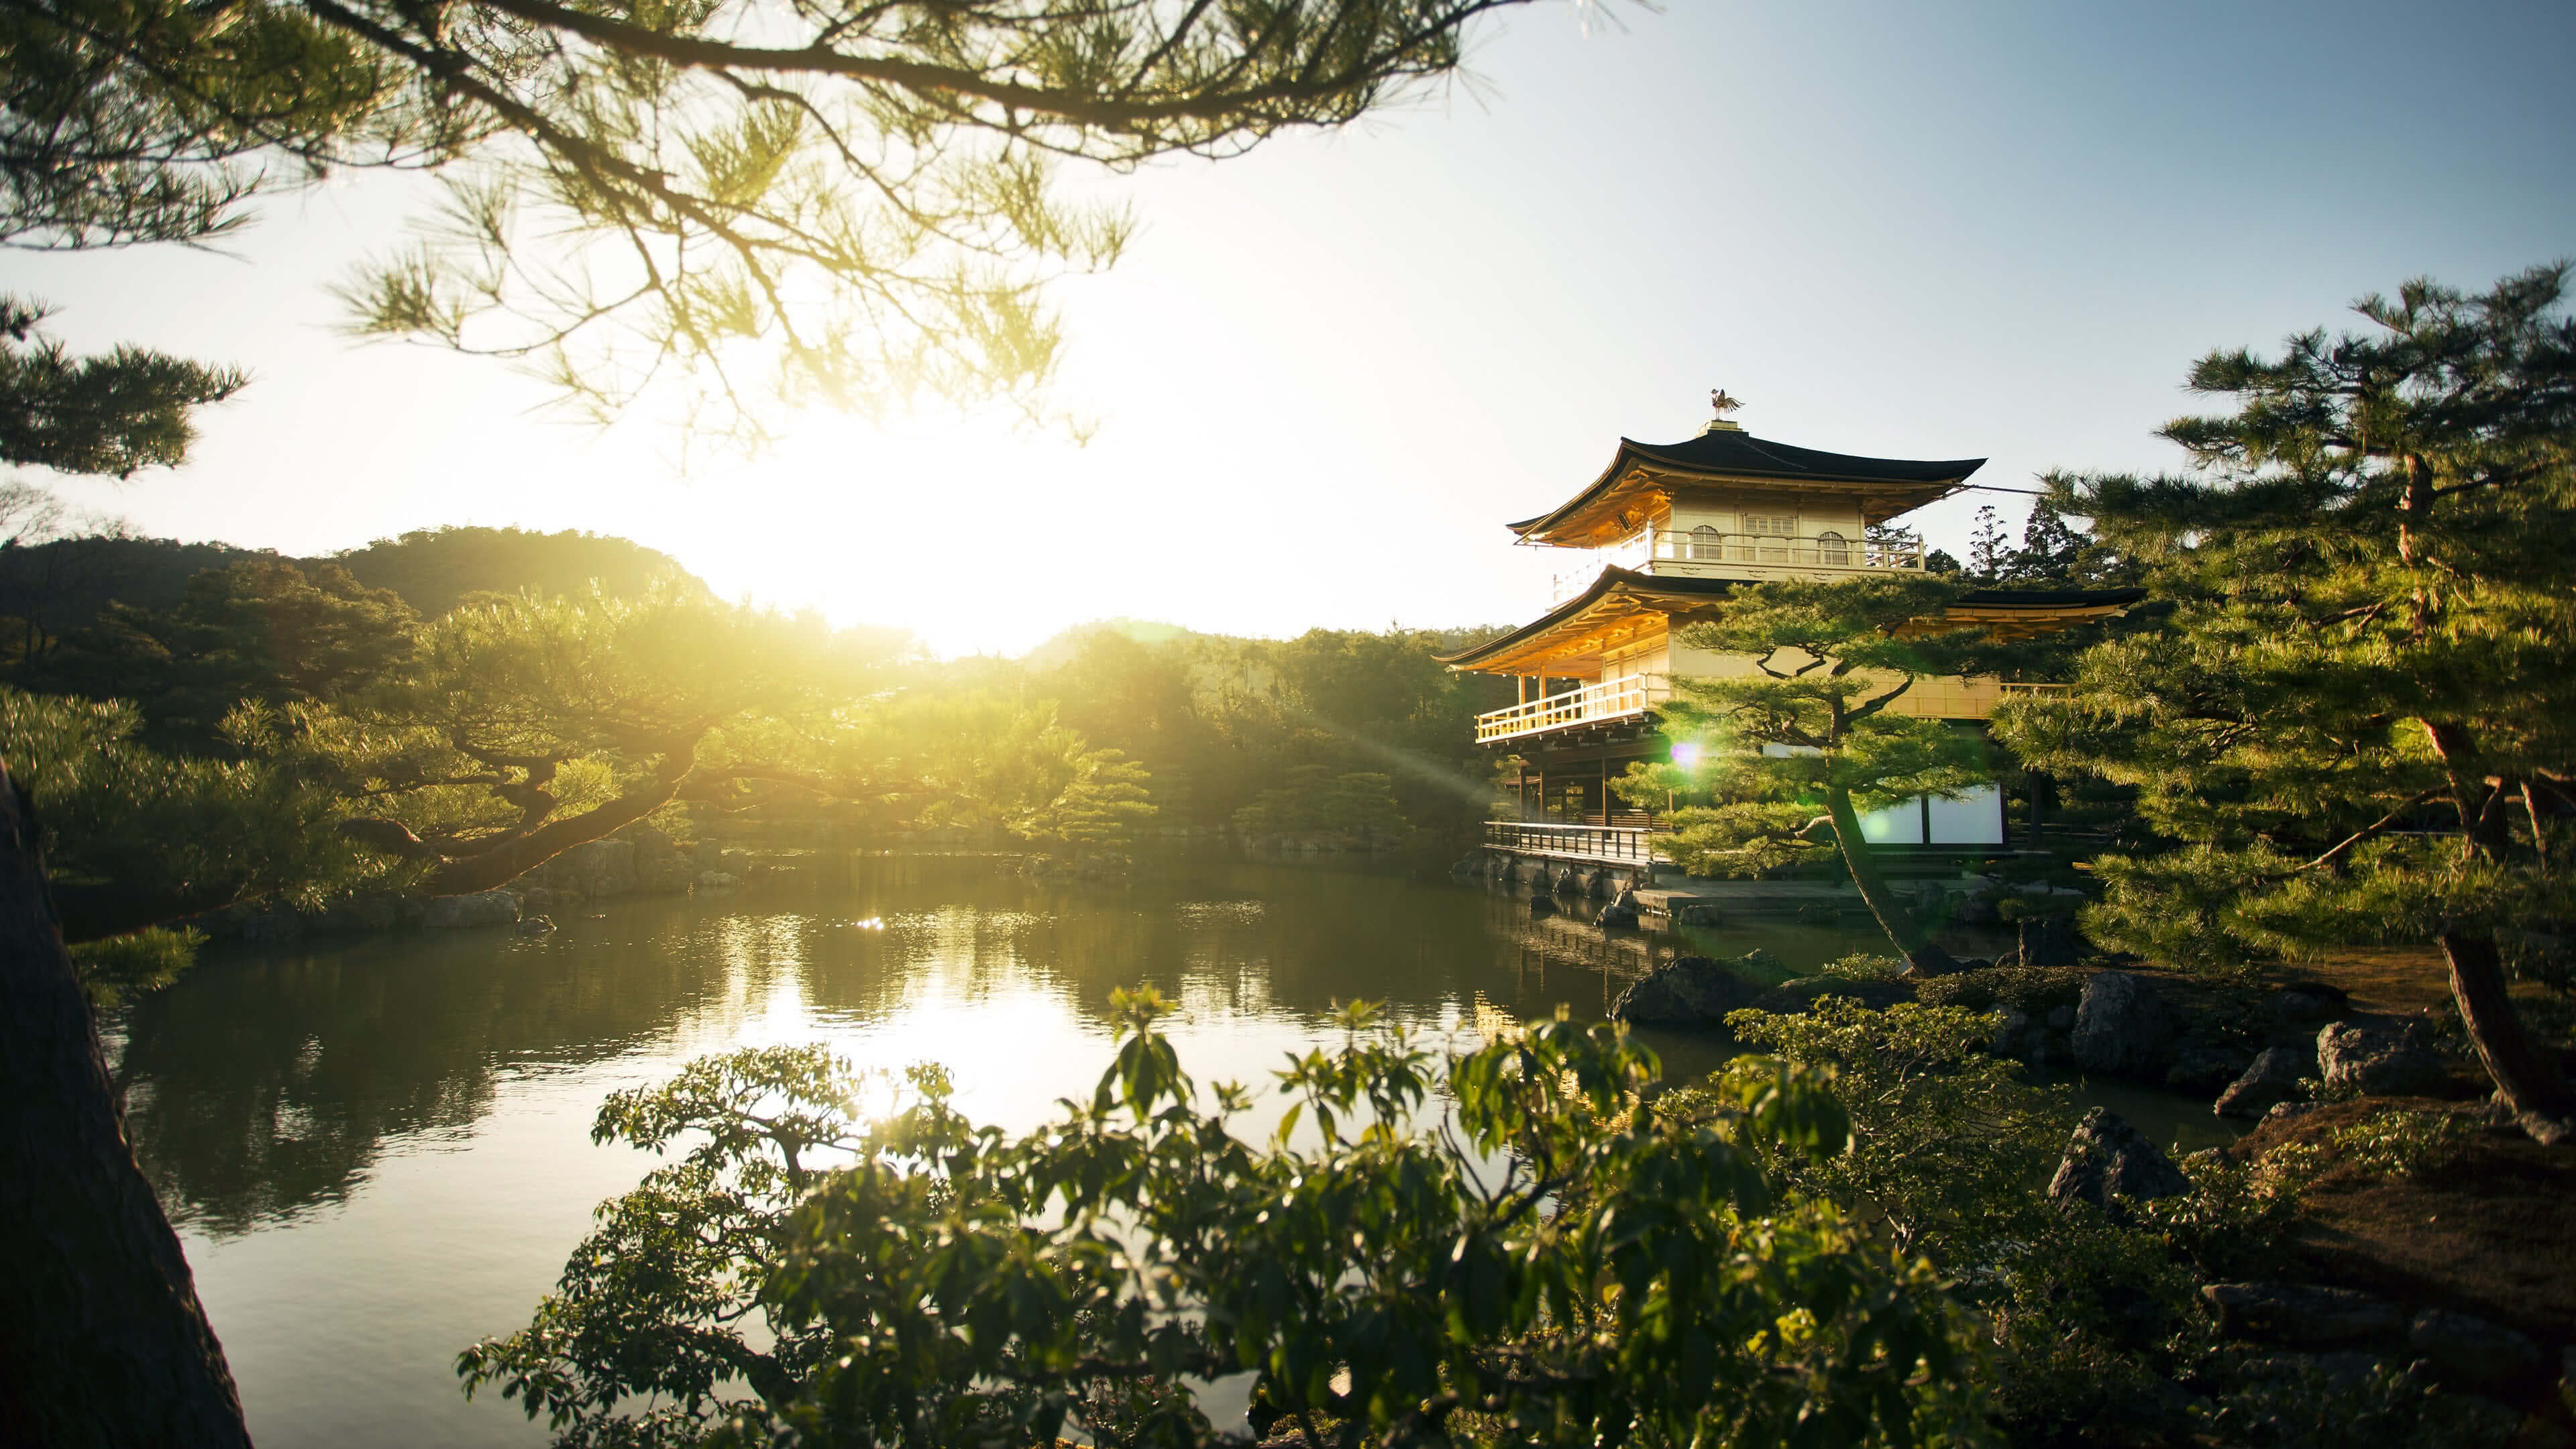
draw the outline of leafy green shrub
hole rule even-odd
[[[1230,1083],[1199,1091],[1156,1026],[1165,1004],[1146,991],[1114,996],[1121,1046],[1092,1095],[1021,1137],[966,1121],[936,1071],[916,1070],[896,1111],[862,1123],[861,1082],[821,1049],[768,1049],[698,1063],[668,1088],[612,1098],[595,1132],[650,1147],[704,1140],[611,1205],[527,1330],[468,1349],[458,1367],[469,1388],[496,1385],[574,1444],[1046,1445],[1076,1427],[1101,1444],[1207,1445],[1215,1434],[1178,1385],[1252,1371],[1259,1404],[1338,1448],[1451,1442],[1451,1422],[1508,1443],[1959,1443],[1979,1438],[1959,1317],[1922,1261],[1894,1252],[1833,1205],[1797,1194],[1775,1168],[1826,1163],[1850,1147],[1849,1122],[1820,1068],[1741,1062],[1688,1113],[1663,1106],[1653,1053],[1613,1028],[1546,1022],[1444,1059],[1356,1006],[1343,1012],[1340,1048],[1312,1050],[1274,1077],[1288,1111],[1267,1141],[1234,1133],[1254,1094]]]
[[[1918,998],[1926,1004],[1984,1011],[2007,1005],[2030,1016],[2041,1016],[2061,1006],[2070,1007],[2078,1002],[2085,973],[2077,967],[2012,965],[1976,969],[1925,979],[1918,988]]]
[[[2192,1185],[2191,1192],[2136,1205],[2144,1228],[2160,1234],[2208,1280],[2256,1278],[2277,1270],[2287,1236],[2302,1212],[2302,1188],[2315,1175],[2317,1154],[2314,1148],[2292,1144],[2241,1162],[2216,1149],[2190,1154],[2178,1164]]]
[[[2476,1135],[2474,1126],[2447,1111],[2381,1111],[2331,1133],[2330,1148],[2344,1162],[2378,1175],[2426,1178],[2457,1162]]]
[[[1850,980],[1877,981],[1897,980],[1905,971],[1908,965],[1902,957],[1857,953],[1824,964],[1818,969],[1822,974]]]

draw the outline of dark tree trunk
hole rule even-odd
[[[0,770],[0,1445],[14,1446],[248,1446],[249,1439],[223,1353],[202,1311],[179,1243],[133,1158],[90,1014],[66,953],[49,898],[28,801]]]
[[[1848,791],[1838,786],[1827,786],[1827,802],[1838,845],[1865,905],[1908,963],[1908,975],[1927,976],[1946,974],[1962,969],[1958,961],[1931,940],[1931,933],[1896,896],[1879,873],[1863,838],[1857,816]]]
[[[2576,1097],[2556,1063],[2530,1039],[2510,1001],[2508,983],[2496,942],[2489,938],[2446,934],[2439,938],[2449,966],[2453,995],[2470,1040],[2498,1089],[2515,1111],[2562,1119],[2576,1114]]]

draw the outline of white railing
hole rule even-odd
[[[1571,726],[1643,715],[1651,706],[1669,697],[1662,678],[1641,677],[1608,682],[1553,695],[1477,716],[1477,740],[1481,743],[1529,735]]]
[[[1695,565],[1774,567],[1869,572],[1922,572],[1925,550],[1919,538],[1890,539],[1848,538],[1830,534],[1816,538],[1694,530],[1652,530],[1607,548],[1589,551],[1583,566],[1554,576],[1553,602],[1563,602],[1587,589],[1607,565],[1689,575]]]

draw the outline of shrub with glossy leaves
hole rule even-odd
[[[1956,1317],[1923,1265],[1891,1252],[1827,1204],[1782,1193],[1762,1162],[1845,1151],[1849,1125],[1824,1072],[1775,1064],[1730,1072],[1716,1101],[1685,1115],[1658,1110],[1655,1057],[1622,1032],[1558,1020],[1444,1056],[1353,1006],[1337,1048],[1312,1050],[1274,1075],[1288,1109],[1266,1137],[1237,1133],[1255,1093],[1233,1083],[1198,1089],[1155,1024],[1168,1008],[1150,991],[1115,997],[1122,1045],[1091,1096],[1025,1136],[972,1124],[954,1110],[937,1073],[916,1074],[907,1105],[862,1129],[851,1122],[848,1078],[820,1053],[746,1054],[696,1068],[658,1102],[615,1101],[600,1131],[654,1144],[704,1129],[708,1144],[613,1206],[529,1331],[470,1351],[461,1369],[551,1415],[568,1443],[689,1442],[887,1445],[1046,1444],[1078,1427],[1103,1444],[1202,1444],[1218,1436],[1180,1386],[1250,1372],[1259,1421],[1319,1444],[1951,1444],[1978,1439]],[[802,1179],[823,1142],[848,1151],[848,1165]],[[736,1350],[774,1335],[757,1375]],[[757,1313],[770,1327],[747,1338],[730,1325]]]

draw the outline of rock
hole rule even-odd
[[[2018,951],[2022,963],[2037,966],[2071,966],[2078,962],[2081,944],[2072,917],[2059,915],[2027,917],[2019,922]]]
[[[1450,872],[1453,877],[1466,877],[1481,873],[1487,866],[1482,852],[1470,852],[1451,865]]]
[[[2540,1346],[2522,1333],[2464,1313],[2429,1308],[2415,1315],[2407,1330],[2408,1347],[2431,1363],[2436,1378],[2447,1385],[2474,1392],[2510,1391],[2539,1376],[2546,1365]]]
[[[2078,1063],[2091,1070],[2126,1076],[2146,1076],[2163,1063],[2169,1028],[2168,1016],[2151,980],[2126,972],[2105,970],[2088,978],[2082,988],[2070,1045]]]
[[[1616,881],[1606,869],[1596,871],[1586,878],[1585,892],[1589,898],[1606,900],[1620,893]]]
[[[2077,1016],[2076,1008],[2072,1006],[2059,1006],[2051,1010],[2046,1019],[2047,1026],[2053,1030],[2064,1031],[2071,1029],[2075,1024]]]
[[[2349,1009],[2349,996],[2341,989],[2325,983],[2295,982],[2284,986],[2272,993],[2267,1004],[2275,1019],[2287,1025],[2298,1025],[2341,1016]]]
[[[2291,1352],[2251,1355],[2236,1361],[2237,1374],[2250,1379],[2313,1378],[2339,1391],[2362,1387],[2385,1363],[2380,1355],[2366,1351],[2348,1350],[2317,1352]]]
[[[475,893],[436,897],[429,901],[423,925],[433,929],[449,929],[513,924],[520,919],[521,905],[519,897],[505,890],[494,889]]]
[[[2318,1110],[2329,1104],[2314,1102],[2284,1101],[2274,1105],[2265,1112],[2260,1120],[2265,1123],[2291,1120]]]
[[[719,890],[735,888],[740,884],[740,879],[731,873],[708,869],[697,876],[695,883],[698,888],[708,890]]]
[[[2187,1041],[2166,1073],[2165,1084],[2172,1089],[2200,1096],[2208,1096],[2223,1091],[2249,1069],[2251,1058],[2244,1049],[2202,1041]]]
[[[2299,1080],[2313,1074],[2312,1061],[2305,1052],[2292,1048],[2275,1047],[2262,1051],[2240,1077],[2219,1096],[2212,1111],[2218,1116],[2259,1118],[2295,1097]]]
[[[1528,914],[1532,920],[1555,916],[1557,912],[1554,902],[1547,895],[1533,894],[1527,903]]]
[[[1817,1000],[1827,996],[1850,997],[1869,1009],[1879,1010],[1914,999],[1914,988],[1911,982],[1892,980],[1863,980],[1827,975],[1793,978],[1763,992],[1752,1004],[1763,1010],[1781,1014],[1801,1014],[1811,1009]]]
[[[1706,957],[1685,955],[1646,975],[1627,987],[1609,1009],[1612,1019],[1647,1025],[1696,1026],[1721,1024],[1727,1013],[1753,1003],[1755,989],[1721,963]]]
[[[1640,923],[1639,912],[1633,907],[1624,907],[1612,904],[1603,907],[1596,916],[1595,924],[1602,927],[1636,929]]]
[[[2091,1108],[2070,1136],[2068,1146],[2049,1188],[2049,1196],[2062,1207],[2081,1200],[2102,1208],[2117,1220],[2126,1217],[2119,1200],[2148,1200],[2187,1192],[2189,1183],[2164,1154],[2124,1119],[2104,1108]]]
[[[544,886],[535,886],[522,893],[522,910],[533,916],[556,909],[565,903],[559,892]]]
[[[548,916],[541,914],[527,915],[517,921],[513,929],[515,934],[525,937],[539,937],[553,933],[556,929],[554,922]]]
[[[1717,906],[1703,903],[1679,904],[1672,909],[1671,916],[1676,925],[1714,927],[1723,924],[1723,918]]]
[[[2391,1026],[2358,1022],[2335,1022],[2319,1030],[2316,1052],[2321,1078],[2329,1088],[2371,1095],[2415,1095],[2438,1091],[2449,1076],[2440,1058],[2417,1040],[2411,1031]]]
[[[564,851],[555,862],[553,874],[573,884],[590,899],[627,894],[635,890],[635,863],[637,848],[633,841],[612,838],[587,842]]]
[[[2270,1283],[2223,1283],[2204,1285],[2200,1294],[2220,1312],[2221,1331],[2229,1336],[2300,1347],[2335,1347],[2394,1339],[2405,1323],[2396,1308],[2375,1296],[2352,1289]]]
[[[1996,924],[2000,919],[1996,908],[1991,901],[1982,897],[1971,897],[1960,903],[1952,919],[1955,924],[1965,926],[1986,926]]]
[[[1772,953],[1757,947],[1738,958],[1737,970],[1750,976],[1777,975],[1786,973],[1786,965]]]

